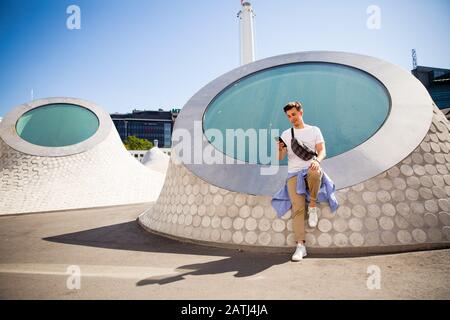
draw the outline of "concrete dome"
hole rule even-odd
[[[156,171],[165,175],[167,171],[169,163],[170,157],[166,154],[159,148],[156,146],[152,148],[144,155],[143,162],[143,164],[148,168],[152,170]]]
[[[92,103],[78,99],[68,98],[51,98],[38,100],[16,107],[5,116],[0,125],[0,214],[11,214],[85,208],[148,202],[156,200],[163,184],[164,177],[161,173],[148,170],[131,156],[124,147],[108,113]],[[91,112],[97,119],[97,125],[91,120],[91,134],[87,135],[82,130],[75,136],[67,137],[71,132],[63,128],[66,118],[70,117],[71,124],[77,127],[76,121],[80,120],[82,125],[86,124],[83,112]],[[74,113],[64,114],[65,110],[69,110],[69,107],[83,109],[78,120],[73,118]],[[23,125],[18,128],[19,119],[24,119]],[[36,139],[34,144],[24,139]],[[48,144],[58,144],[62,145],[49,147]],[[66,146],[67,141],[76,142]]]
[[[335,215],[326,204],[319,204],[319,222],[317,228],[311,229],[306,223],[306,241],[310,252],[328,254],[379,253],[448,247],[450,242],[450,124],[442,113],[434,104],[422,84],[410,74],[399,67],[375,58],[353,54],[332,52],[307,52],[268,58],[236,69],[211,82],[194,95],[182,110],[176,122],[174,132],[178,129],[193,130],[195,120],[202,120],[205,111],[221,92],[240,80],[262,70],[290,63],[302,63],[306,61],[319,61],[342,64],[361,70],[380,81],[386,89],[390,99],[390,109],[386,119],[375,133],[360,145],[323,161],[323,168],[336,183],[336,195],[340,205]],[[291,251],[295,244],[290,211],[279,219],[271,205],[271,195],[283,185],[287,174],[286,169],[273,176],[261,176],[258,165],[246,163],[233,165],[196,163],[185,163],[172,148],[171,158],[164,186],[158,201],[139,217],[139,223],[148,231],[181,240],[216,246],[257,250]]]

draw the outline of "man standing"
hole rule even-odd
[[[292,206],[291,210],[293,222],[293,228],[297,244],[296,250],[292,258],[293,261],[299,261],[306,255],[304,221],[305,221],[306,201],[305,194],[297,194],[297,186],[298,172],[307,168],[306,180],[310,195],[310,201],[308,209],[308,223],[310,227],[316,227],[318,220],[316,203],[323,176],[323,172],[321,166],[321,162],[326,156],[325,143],[321,131],[318,127],[305,124],[303,120],[303,109],[301,103],[297,102],[290,102],[284,107],[284,111],[288,119],[293,127],[294,137],[313,150],[315,150],[318,155],[307,161],[302,159],[294,153],[291,147],[292,133],[291,127],[282,133],[281,139],[286,143],[278,142],[278,159],[283,160],[288,154],[288,174],[287,187]]]

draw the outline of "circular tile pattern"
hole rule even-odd
[[[434,242],[437,242],[442,240],[442,234],[440,230],[436,228],[430,228],[429,230],[428,228],[427,234],[429,239]]]
[[[437,213],[439,210],[438,206],[438,202],[435,200],[427,200],[426,202],[425,200],[424,206],[426,210],[433,213]]]
[[[369,246],[375,246],[380,244],[380,236],[378,232],[379,231],[374,231],[376,232],[369,232],[366,236],[366,244]]]
[[[419,229],[414,229],[412,232],[412,236],[415,241],[419,243],[424,243],[426,241],[427,237],[426,233],[423,230]]]
[[[443,212],[439,212],[439,219],[442,224],[446,226],[450,226],[450,214],[449,212],[445,212],[441,211]]]
[[[434,142],[431,142],[430,145],[432,150],[437,153],[441,151],[438,143]],[[436,140],[437,142],[437,139]]]
[[[423,214],[425,211],[424,203],[422,202],[411,202],[410,205],[412,212],[418,214]]]
[[[426,163],[431,164],[435,163],[435,161],[434,156],[430,153],[425,153],[423,156],[424,159]]]
[[[377,192],[377,197],[379,201],[383,202],[387,202],[391,200],[391,196],[389,192],[384,190],[382,190]]]
[[[257,227],[257,220],[255,218],[249,217],[251,218],[246,219],[245,224],[245,226],[248,231],[252,231],[256,229]]]
[[[332,244],[332,240],[331,236],[327,233],[323,233],[318,236],[317,241],[320,247],[328,247]]]
[[[431,190],[431,189],[423,187],[419,188],[419,195],[424,199],[428,200],[433,198],[433,194]]]
[[[433,182],[431,177],[429,176],[423,176],[419,178],[421,185],[425,187],[430,188],[433,186]]]
[[[394,201],[399,202],[404,201],[405,199],[405,194],[400,190],[394,190],[391,192],[391,196]]]
[[[311,233],[307,233],[305,236],[306,246],[315,246],[317,241],[316,242],[316,237],[312,234]]]
[[[345,219],[350,217],[351,215],[351,209],[349,207],[345,206],[339,206],[337,210],[337,215],[341,216],[340,217]]]
[[[364,182],[364,184],[367,190],[373,192],[378,191],[379,187],[378,182],[374,179],[372,180],[371,178],[371,180]],[[395,167],[393,168],[396,168],[398,171],[400,175],[400,171],[399,169]]]
[[[233,227],[235,230],[239,230],[243,228],[245,223],[245,220],[240,217],[238,217],[233,220]]]
[[[240,217],[246,219],[244,218],[248,218],[251,214],[251,210],[249,206],[245,205],[241,207],[239,211],[239,215]]]
[[[334,220],[333,225],[334,230],[341,233],[347,230],[347,221],[344,219],[339,218]]]
[[[450,163],[446,163],[446,165],[438,164],[437,163],[436,168],[439,174],[444,175],[449,173],[450,167]]]
[[[256,233],[252,231],[245,233],[245,242],[251,245],[252,245],[256,243],[258,239],[258,237]]]
[[[200,226],[201,222],[202,222],[202,218],[199,216],[197,215],[193,217],[193,226],[196,227]]]
[[[407,180],[407,185],[412,188],[415,189],[419,188],[420,186],[420,182],[419,178],[418,178],[414,176],[410,177],[408,177]]]
[[[424,160],[422,155],[420,153],[416,152],[415,151],[412,155],[412,161],[416,164],[423,164]],[[413,168],[414,170],[414,165]]]
[[[229,217],[224,217],[222,220],[222,228],[226,230],[231,228],[231,227],[233,223],[232,219]]]
[[[421,149],[425,152],[429,152],[431,151],[431,147],[429,143],[425,142],[422,142],[420,145]]]
[[[272,223],[272,229],[276,232],[282,232],[285,228],[285,222],[283,220],[279,219],[275,219]]]
[[[412,242],[412,237],[410,233],[408,231],[404,230],[400,230],[399,232],[398,230],[397,237],[398,241],[403,244],[408,244]]]
[[[372,204],[368,206],[368,215],[371,217],[376,218],[380,216],[381,214],[381,210],[379,206],[374,204]]]
[[[395,178],[399,176],[400,174],[401,173],[399,168],[395,166],[391,168],[387,171],[387,172],[390,177]],[[372,191],[376,191],[374,190],[369,190]],[[367,184],[366,185],[367,187]]]
[[[437,174],[437,170],[435,166],[434,165],[426,164],[425,167],[426,172],[431,175],[433,175]]]
[[[352,213],[355,217],[362,218],[366,216],[366,213],[367,211],[365,207],[361,205],[355,205],[352,210]]]
[[[391,204],[390,203],[386,203],[382,205],[382,209],[381,209],[383,214],[389,216],[394,216],[396,212],[396,211],[395,207]]]
[[[215,194],[213,198],[213,204],[216,206],[220,205],[223,201],[223,199],[222,195],[218,194]]]
[[[438,204],[440,209],[447,212],[450,212],[450,203],[449,199],[438,199]]]
[[[396,241],[396,237],[394,233],[390,231],[383,231],[381,234],[381,238],[384,244],[389,245],[391,245],[395,243]]]
[[[332,223],[327,219],[320,219],[318,223],[318,228],[321,232],[325,233],[329,232],[332,228]]]
[[[411,189],[407,189],[405,193],[407,199],[413,201],[417,200],[419,197],[419,192],[417,190]]]
[[[409,226],[409,224],[407,220],[403,217],[399,215],[396,215],[394,218],[395,223],[399,229],[407,229]]]
[[[242,232],[241,231],[237,231],[233,233],[232,240],[235,244],[241,244],[244,240],[244,236]]]
[[[374,192],[367,191],[362,194],[362,197],[365,203],[372,204],[376,203],[377,199],[376,193]]]
[[[392,219],[392,218],[384,216],[380,218],[379,223],[382,229],[386,230],[390,230],[394,227],[394,223]]]
[[[258,205],[254,207],[253,207],[251,212],[251,216],[256,219],[260,219],[264,214],[264,210],[262,206]]]
[[[351,230],[357,232],[361,231],[363,227],[363,223],[362,223],[361,219],[357,218],[353,218],[349,221],[348,225]]]
[[[259,230],[264,232],[267,231],[271,228],[271,223],[267,218],[263,218],[259,221],[258,226]]]
[[[211,218],[208,216],[204,216],[202,220],[202,225],[204,228],[208,228],[210,226],[211,222]]]
[[[438,220],[437,216],[431,213],[426,213],[424,216],[424,220],[427,225],[431,227],[436,227],[438,224]]]
[[[267,246],[271,242],[271,238],[270,234],[266,232],[263,232],[258,235],[258,242],[260,245]]]
[[[334,235],[333,240],[334,244],[339,247],[344,247],[348,245],[348,239],[346,235],[341,233],[339,233]]]
[[[272,244],[275,246],[282,246],[286,243],[286,239],[284,235],[279,233],[276,233],[272,235]]]
[[[400,170],[403,175],[408,176],[412,176],[414,173],[412,167],[408,165],[404,164],[402,166],[401,164]]]
[[[399,189],[400,190],[405,190],[407,186],[406,181],[402,178],[397,178],[399,177],[395,178],[394,179],[393,184],[395,188]]]
[[[443,177],[439,175],[433,175],[431,178],[432,181],[434,185],[439,187],[443,187],[445,186],[445,182],[444,177]]]
[[[349,238],[349,240],[352,246],[357,247],[359,247],[363,245],[364,243],[364,237],[359,233],[352,233]]]
[[[370,231],[374,231],[378,229],[378,223],[376,219],[374,218],[366,218],[364,221],[365,227]]]
[[[242,207],[246,202],[246,199],[244,195],[242,194],[237,194],[235,197],[235,203],[238,207]]]
[[[215,229],[211,231],[211,240],[215,242],[219,241],[221,235],[220,231]]]
[[[215,216],[214,216],[211,221],[211,227],[215,229],[219,228],[221,223],[221,219],[219,217]]]
[[[417,214],[412,214],[409,219],[409,221],[414,227],[419,228],[423,227],[424,224],[424,220],[421,215]]]
[[[425,175],[426,172],[424,167],[421,165],[419,165],[415,164],[414,166],[413,164],[413,169],[415,174],[421,176]]]
[[[295,235],[291,233],[290,235],[289,233],[286,239],[286,242],[288,246],[292,246],[296,245],[296,240]]]
[[[239,210],[237,206],[233,204],[233,205],[230,206],[227,211],[227,215],[231,218],[234,218],[238,216],[239,214]]]

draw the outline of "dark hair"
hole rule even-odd
[[[290,110],[294,108],[298,109],[296,110],[298,111],[302,110],[302,104],[300,102],[294,101],[296,102],[289,102],[283,109],[285,113]]]

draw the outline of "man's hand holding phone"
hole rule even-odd
[[[282,137],[275,137],[275,140],[277,141],[278,147],[278,149],[281,153],[282,149],[287,148],[286,144],[284,142],[281,138]]]

